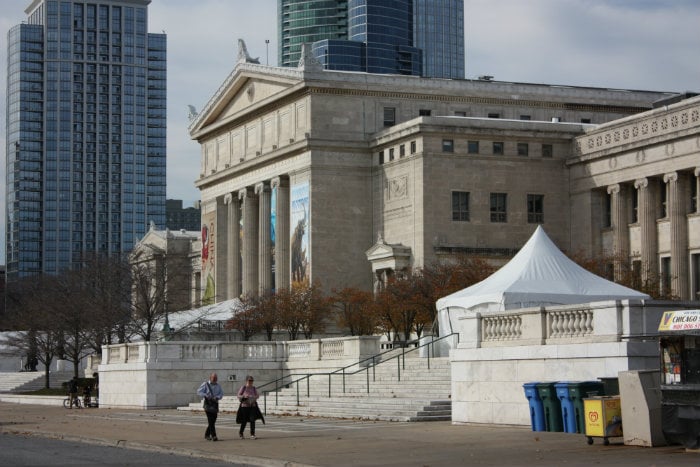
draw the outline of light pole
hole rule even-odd
[[[269,39],[265,39],[266,47],[266,65],[269,66]]]

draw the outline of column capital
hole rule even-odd
[[[273,178],[271,181],[271,187],[273,188],[284,187],[288,187],[289,185],[289,178],[286,176],[280,176]]]
[[[254,193],[258,195],[264,192],[269,192],[270,190],[270,184],[267,182],[259,182],[261,183],[257,183],[254,187]]]
[[[610,194],[616,194],[620,192],[621,188],[620,184],[612,184],[614,185],[609,185],[607,188],[607,193]]]
[[[696,177],[700,177],[700,167],[696,167],[694,170],[694,174]]]
[[[232,203],[233,201],[233,193],[226,193],[223,198],[223,202],[227,205]],[[236,198],[237,200],[238,196],[236,196]]]
[[[243,188],[238,191],[238,199],[240,200],[244,200],[244,199],[249,197],[253,194],[251,189],[248,187],[244,188]]]
[[[635,180],[634,185],[634,187],[637,189],[643,188],[647,188],[649,184],[649,182],[648,178],[642,178]]]
[[[678,172],[670,172],[672,173],[668,173],[663,176],[663,179],[665,183],[674,182],[678,181]]]

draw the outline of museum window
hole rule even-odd
[[[496,119],[500,118],[500,114],[498,113],[488,113],[488,118],[492,118]]]
[[[661,257],[661,289],[660,291],[663,296],[671,296],[671,277],[672,279],[671,270],[671,257]]]
[[[591,119],[589,118],[581,118],[580,122],[584,124],[589,124],[591,123]]]
[[[469,213],[469,192],[464,192],[452,191],[452,221],[468,222],[470,220]]]
[[[411,154],[415,154],[416,152],[416,141],[411,141],[410,146],[410,150]]]
[[[471,154],[478,154],[479,152],[479,141],[468,141],[468,153]]]
[[[455,111],[454,114],[454,116],[461,117],[466,117],[466,112],[464,111]]]
[[[491,222],[502,223],[507,222],[507,193],[490,193],[490,218]]]
[[[524,121],[528,121],[531,120],[531,116],[529,115],[520,115],[519,119]]]
[[[536,223],[540,224],[544,223],[544,195],[538,194],[527,194],[527,209],[528,223]]]
[[[443,139],[442,142],[442,151],[445,152],[454,152],[454,141],[451,139]]]
[[[394,148],[390,148],[389,151],[389,161],[393,161],[394,159]]]
[[[633,260],[631,269],[632,277],[631,276],[632,281],[631,286],[634,290],[640,290],[642,286],[642,264],[641,260]]]
[[[691,179],[690,194],[690,212],[695,214],[698,210],[698,179],[699,178],[695,177]]]
[[[517,143],[517,155],[520,156],[527,157],[529,153],[529,147],[528,143]]]
[[[542,144],[542,157],[545,158],[552,158],[553,156],[553,145],[549,144]]]
[[[384,151],[379,151],[379,165],[385,164],[384,163]]]
[[[700,300],[700,253],[695,253],[691,255],[691,273],[692,283],[691,298],[696,300]]]
[[[493,142],[493,154],[496,155],[503,155],[504,153],[504,143],[502,142]]]
[[[659,200],[659,204],[660,218],[663,219],[667,217],[667,196],[668,184],[661,180],[660,181]]]
[[[394,125],[396,120],[395,119],[396,109],[393,107],[384,107],[383,114],[384,114],[384,118],[383,123],[384,127],[389,127]]]
[[[419,116],[430,116],[431,114],[431,110],[429,109],[419,109]]]
[[[401,158],[405,157],[405,145],[403,144],[402,143],[399,147],[399,157]]]
[[[612,197],[609,193],[605,193],[604,198],[602,226],[605,228],[610,228],[612,225],[611,219]]]
[[[638,223],[638,209],[639,195],[639,191],[635,189],[631,196],[631,223],[636,224],[634,223]]]

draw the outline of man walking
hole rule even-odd
[[[208,425],[205,434],[205,440],[218,441],[216,433],[215,425],[218,414],[218,402],[223,396],[223,391],[220,385],[218,385],[218,378],[216,373],[212,373],[208,381],[203,382],[197,390],[197,394],[203,398],[203,406],[207,417]]]

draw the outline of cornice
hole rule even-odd
[[[700,134],[700,98],[693,98],[672,106],[662,108],[600,126],[575,139],[574,150],[580,160],[586,160],[611,153],[628,150],[655,142],[663,142],[690,134]]]

